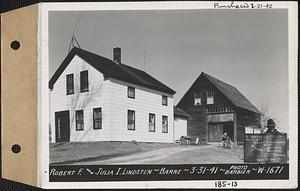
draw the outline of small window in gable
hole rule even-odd
[[[70,74],[66,75],[66,93],[67,95],[72,94],[74,94],[74,79],[73,74]]]
[[[89,91],[88,76],[88,72],[87,70],[85,71],[80,72],[80,88],[81,92],[85,92]]]
[[[128,98],[133,98],[134,100],[135,96],[135,88],[133,87],[128,86]]]
[[[212,90],[208,90],[210,91],[207,91],[207,104],[214,104],[214,92]]]
[[[201,93],[199,92],[195,92],[194,95],[194,105],[197,106],[201,105]]]
[[[199,97],[200,98],[195,98],[194,101],[194,105],[197,106],[201,105],[201,98]]]

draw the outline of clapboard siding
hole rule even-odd
[[[173,142],[173,96],[132,84],[113,79],[110,79],[110,86],[109,90],[110,102],[109,104],[110,108],[110,114],[111,118],[110,123],[110,129],[111,137],[115,140],[127,141],[134,140],[146,142]],[[135,110],[135,130],[127,130],[127,110]],[[155,132],[149,132],[149,113],[155,113]],[[168,133],[162,133],[162,115],[168,116]],[[127,98],[127,89],[128,85],[135,88],[135,99]],[[168,105],[166,106],[162,105],[162,95],[168,96]]]
[[[181,136],[187,136],[187,118],[179,117],[180,116],[175,116],[174,119],[174,136],[175,140],[179,140]]]
[[[135,140],[145,142],[174,142],[173,111],[173,95],[169,95],[164,93],[139,86],[129,83],[113,79],[105,79],[101,73],[79,57],[75,56],[56,82],[53,88],[50,92],[50,103],[51,107],[50,112],[51,140],[55,143],[55,112],[69,110],[70,114],[70,142],[89,141],[128,141]],[[102,107],[102,129],[93,129],[93,108]],[[89,92],[80,93],[80,72],[88,69],[89,85]],[[84,131],[76,131],[75,110],[84,110]],[[74,73],[74,81],[75,93],[70,95],[66,95],[66,75]],[[135,110],[135,131],[127,130],[127,109]],[[156,118],[156,127],[155,132],[149,132],[149,113],[154,113]],[[162,133],[162,115],[168,116],[168,133]],[[127,86],[135,87],[135,99],[127,98]],[[168,96],[168,106],[162,105],[162,95]]]
[[[108,103],[109,105],[109,97],[107,91],[109,84],[107,80],[104,80],[103,75],[92,67],[79,57],[75,56],[71,62],[58,79],[55,84],[52,91],[50,93],[50,103],[51,109],[50,115],[51,125],[51,129],[53,133],[51,133],[53,143],[55,140],[55,112],[60,111],[69,110],[70,114],[70,141],[91,141],[102,140],[106,138],[109,134],[109,116],[107,110],[109,110]],[[93,108],[97,107],[101,107],[103,112],[102,115],[103,120],[102,129],[93,130]],[[89,92],[80,93],[80,72],[88,69],[89,87]],[[75,110],[84,110],[84,131],[76,131],[75,114]],[[74,77],[74,94],[66,95],[66,75],[73,73]]]

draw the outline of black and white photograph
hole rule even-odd
[[[173,9],[127,9],[107,10],[87,9],[49,10],[47,22],[49,122],[48,127],[49,170],[50,182],[110,181],[110,176],[117,176],[113,181],[136,180],[147,180],[147,174],[158,172],[148,180],[158,181],[163,180],[191,180],[226,179],[218,173],[229,174],[228,179],[233,180],[238,176],[245,180],[258,179],[289,179],[290,146],[291,129],[296,128],[291,121],[290,90],[289,9],[273,9],[265,3],[263,9],[219,9],[215,2],[213,9]],[[68,180],[63,173],[86,175]],[[265,165],[264,175],[260,175],[259,168],[250,165]],[[195,170],[198,174],[213,173],[215,177],[210,174],[203,176],[194,174]],[[120,178],[120,173],[127,174],[125,179]],[[181,174],[188,173],[193,175],[184,176]],[[272,169],[271,176],[268,169]]]
[[[133,164],[234,163],[243,162],[243,148],[246,134],[288,133],[288,44],[287,11],[283,10],[216,10],[166,10],[161,11],[123,11],[49,12],[49,57],[50,127],[51,131],[50,162],[64,164]]]

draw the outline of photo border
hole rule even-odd
[[[48,88],[49,72],[49,65],[48,20],[48,15],[49,11],[66,11],[103,10],[171,10],[210,9],[219,9],[214,7],[214,2],[183,2],[177,1],[175,2],[115,2],[89,3],[85,2],[75,3],[43,3],[39,4],[39,18],[38,22],[39,26],[38,39],[38,68],[38,101],[39,105],[38,112],[38,166],[38,185],[44,188],[137,188],[215,188],[215,180],[203,181],[205,180],[196,180],[154,181],[106,182],[49,182],[49,92]],[[297,17],[298,13],[297,6],[297,2],[258,2],[262,4],[267,3],[272,3],[272,9],[288,9],[288,24],[289,72],[289,151],[289,166],[290,180],[238,180],[238,188],[289,188],[297,186],[298,174],[298,153],[293,151],[298,151],[298,121],[298,99],[297,74],[298,68],[297,64],[298,50],[298,22]],[[229,9],[236,9],[238,10],[250,8],[236,8],[220,8],[220,10]],[[229,6],[232,2],[217,2]],[[236,2],[236,4],[241,4],[244,2]]]

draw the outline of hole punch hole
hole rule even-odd
[[[17,154],[18,153],[22,150],[21,149],[20,145],[16,144],[14,144],[11,149],[12,149],[12,152]]]
[[[20,44],[19,41],[12,41],[11,44],[11,48],[15,50],[18,50],[20,48]]]

